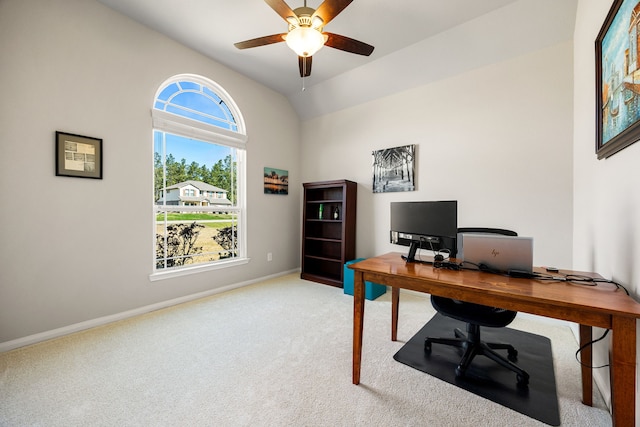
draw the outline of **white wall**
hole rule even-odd
[[[0,223],[0,343],[169,300],[295,269],[299,266],[300,229],[299,121],[286,98],[172,41],[91,0],[1,0],[0,5],[0,140],[0,193],[2,197]],[[148,281],[153,266],[151,105],[157,88],[168,78],[178,73],[198,73],[219,83],[237,103],[244,116],[248,132],[248,253],[251,263],[239,267],[155,282]],[[58,130],[104,139],[104,180],[97,180],[54,176],[54,132]],[[289,196],[263,195],[263,168],[267,166],[290,170]],[[273,252],[273,262],[267,262],[267,252]]]
[[[640,171],[640,143],[635,144],[605,160],[597,160],[595,153],[595,56],[594,43],[613,1],[593,0],[580,0],[578,5],[574,43],[574,61],[575,65],[574,82],[574,203],[574,247],[574,268],[598,272],[606,278],[615,280],[625,286],[637,301],[640,288],[640,275],[638,271],[640,264]],[[594,360],[596,365],[608,363],[608,346],[606,341],[594,346]],[[608,370],[596,370],[595,377],[605,394],[610,399]],[[640,406],[636,404],[636,421],[640,422]],[[600,336],[601,331],[596,331],[594,337]]]
[[[404,247],[389,244],[389,202],[403,200],[459,200],[459,226],[490,226],[514,229],[521,235],[534,237],[535,264],[570,267],[572,259],[572,43],[566,42],[430,84],[315,119],[303,122],[302,180],[309,181],[343,178],[358,181],[357,256],[366,257],[394,250],[407,251]],[[372,151],[407,144],[417,144],[417,192],[372,194]]]

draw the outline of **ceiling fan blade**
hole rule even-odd
[[[327,42],[326,40],[325,45],[333,48],[356,54],[367,56],[371,55],[374,49],[374,47],[363,42],[340,35],[327,32],[322,33],[328,36]]]
[[[307,77],[311,75],[312,58],[311,56],[307,57],[303,57],[299,56],[298,58],[300,74],[301,77]]]
[[[325,0],[316,10],[312,16],[319,16],[323,19],[324,23],[323,25],[326,25],[340,13],[344,9],[354,0]]]
[[[284,41],[284,36],[286,36],[286,32],[281,34],[277,34],[261,37],[240,42],[234,44],[235,48],[242,49],[251,48],[260,46],[267,45]]]
[[[268,5],[286,21],[288,17],[294,16],[295,17],[296,15],[290,7],[282,0],[264,0]]]

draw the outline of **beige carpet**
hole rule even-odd
[[[410,426],[538,426],[544,424],[394,361],[393,355],[435,314],[427,298],[410,294],[402,294],[398,342],[390,341],[390,292],[366,304],[362,379],[359,387],[351,384],[352,318],[352,298],[337,288],[301,280],[295,274],[35,345],[0,354],[0,426]],[[595,408],[581,405],[580,368],[574,357],[577,344],[568,327],[527,319],[516,319],[512,327],[547,336],[552,340],[562,426],[609,426],[612,420],[600,396],[595,396]]]

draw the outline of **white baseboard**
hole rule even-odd
[[[253,284],[259,282],[279,277],[301,271],[299,269],[292,270],[258,278],[222,287],[165,301],[158,303],[145,306],[119,313],[90,320],[43,332],[31,335],[13,340],[0,343],[0,353],[55,338],[122,320],[161,309],[206,297]]]

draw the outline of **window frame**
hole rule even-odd
[[[151,263],[153,271],[148,278],[153,281],[231,267],[248,263],[247,250],[246,175],[246,144],[248,139],[244,120],[236,104],[224,89],[211,80],[194,74],[181,74],[172,77],[161,84],[154,97],[151,111],[152,123],[152,150],[155,154],[155,145],[154,135],[156,131],[194,139],[200,141],[237,149],[236,180],[236,207],[224,209],[237,212],[238,218],[238,233],[237,237],[238,247],[237,257],[205,263],[160,269],[156,269],[156,234],[158,205],[152,199],[152,258]],[[233,131],[154,108],[158,97],[168,86],[180,82],[192,82],[207,88],[222,99],[233,116],[237,131]],[[180,206],[180,210],[184,212],[202,210],[202,206]],[[153,177],[154,167],[152,167],[152,187],[154,181]],[[172,210],[164,205],[163,209]],[[153,163],[153,154],[150,159]]]

